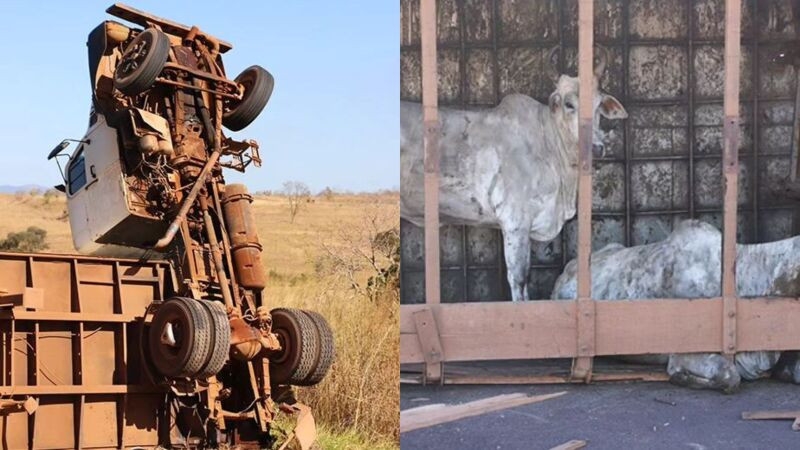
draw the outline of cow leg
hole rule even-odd
[[[530,265],[530,259],[531,243],[529,235],[530,226],[522,226],[518,223],[513,227],[503,227],[502,231],[504,244],[505,260],[507,268],[507,277],[511,291],[512,301],[521,301],[528,300],[527,284]]]

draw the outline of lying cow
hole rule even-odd
[[[531,247],[531,240],[548,241],[556,237],[566,221],[576,214],[578,142],[578,78],[562,75],[557,78],[555,91],[550,95],[548,106],[524,95],[514,94],[506,96],[496,108],[479,111],[466,111],[443,108],[439,109],[441,168],[439,213],[441,224],[488,226],[502,229],[508,278],[513,301],[526,300]],[[420,104],[401,102],[401,217],[422,227],[424,220],[424,166],[422,109]],[[595,71],[594,123],[593,144],[602,147],[603,135],[599,128],[599,115],[615,120],[627,117],[626,111],[617,99],[597,90],[598,78],[605,69],[605,53],[601,52],[602,58]]]
[[[687,220],[680,223],[666,240],[657,243],[626,248],[618,244],[611,244],[591,255],[592,297],[596,299],[698,298],[719,296],[721,283],[721,233],[711,225],[695,220]],[[800,365],[796,364],[796,352],[786,352],[784,361],[777,367],[781,352],[773,351],[737,352],[734,364],[721,355],[710,353],[676,354],[651,357],[627,357],[637,362],[657,362],[665,364],[672,381],[682,385],[731,391],[739,385],[741,379],[752,380],[765,376],[774,368],[780,376],[800,383]],[[796,296],[798,292],[795,281],[800,273],[800,258],[795,257],[800,249],[800,236],[771,243],[737,246],[736,277],[738,295],[742,297],[771,296]],[[556,282],[552,295],[553,299],[576,299],[577,261],[569,262]]]

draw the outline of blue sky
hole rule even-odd
[[[255,63],[267,68],[276,78],[275,91],[266,109],[250,127],[230,135],[259,141],[264,165],[243,175],[228,173],[227,181],[248,183],[251,190],[278,189],[287,180],[304,181],[316,192],[326,186],[357,191],[399,187],[399,50],[398,45],[399,7],[396,2],[370,0],[341,2],[315,1],[266,1],[234,2],[129,0],[131,6],[184,24],[195,25],[235,46],[224,58],[229,78]],[[61,181],[55,163],[46,161],[46,154],[64,137],[80,138],[86,129],[91,98],[85,41],[92,28],[110,17],[104,11],[113,1],[43,1],[3,0],[0,4],[2,55],[0,59],[0,128],[3,162],[0,166],[0,185],[57,184]]]

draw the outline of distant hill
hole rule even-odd
[[[9,194],[13,194],[17,192],[28,192],[34,189],[37,189],[42,192],[52,188],[52,186],[47,186],[32,184],[28,184],[24,185],[0,185],[0,193]]]

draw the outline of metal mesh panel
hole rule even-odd
[[[593,183],[593,250],[614,242],[632,246],[664,240],[679,220],[694,217],[722,228],[722,193],[721,176],[724,0],[600,0],[595,2],[595,42],[609,49],[610,58],[600,86],[621,101],[630,115],[626,121],[600,122],[611,134],[605,156],[596,159]],[[439,0],[437,4],[439,103],[465,108],[495,106],[505,94],[519,92],[545,102],[553,88],[545,69],[547,51],[554,45],[561,45],[558,61],[560,72],[575,75],[577,50],[577,0]],[[781,47],[796,39],[791,0],[744,0],[742,13],[741,122],[738,240],[741,244],[785,239],[795,232],[794,208],[773,195],[789,180],[792,125],[794,111],[795,69],[770,63]],[[441,229],[442,302],[505,300],[509,298],[499,230],[449,226]],[[533,298],[546,298],[566,262],[576,256],[577,226],[573,219],[553,242],[534,243],[529,292]],[[419,22],[418,0],[401,0],[400,92],[402,100],[421,101]],[[406,221],[402,221],[402,303],[424,303],[423,231]]]

